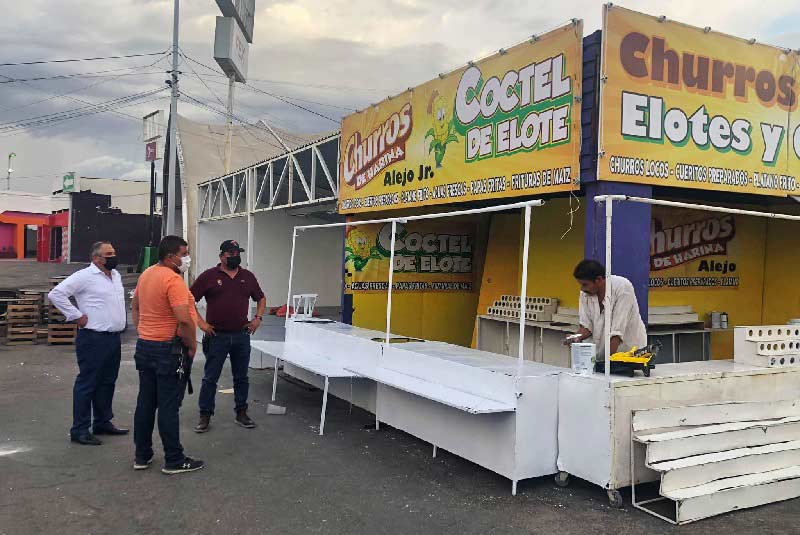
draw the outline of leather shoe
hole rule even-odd
[[[87,445],[96,446],[102,445],[102,441],[98,439],[92,434],[87,433],[87,434],[79,436],[71,436],[71,442],[76,443],[83,445]]]
[[[93,430],[95,435],[127,435],[130,431],[127,429],[118,428],[111,423],[104,426]]]

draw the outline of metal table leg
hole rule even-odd
[[[329,379],[326,375],[324,378],[324,384],[323,399],[321,413],[320,428],[319,435],[323,435],[324,431],[325,420],[326,414],[326,410],[328,398]]]
[[[276,401],[276,393],[278,373],[279,358],[275,356],[274,369],[273,379],[272,392],[272,401]]]

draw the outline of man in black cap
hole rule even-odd
[[[253,273],[240,267],[241,259],[240,253],[245,251],[235,240],[225,240],[220,246],[220,262],[217,266],[207,270],[198,277],[190,289],[196,301],[205,298],[207,304],[206,321],[199,317],[199,325],[211,342],[204,345],[206,360],[199,398],[200,419],[194,431],[201,433],[208,431],[211,417],[214,413],[217,385],[226,357],[230,357],[234,385],[235,423],[246,428],[252,428],[256,425],[247,413],[247,404],[249,384],[248,373],[250,354],[250,336],[260,326],[266,306],[266,298]],[[252,320],[248,320],[249,300],[257,301],[257,312]]]

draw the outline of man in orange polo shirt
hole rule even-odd
[[[169,475],[194,471],[203,468],[204,462],[185,456],[179,437],[179,411],[187,380],[178,373],[179,361],[172,347],[182,345],[190,358],[194,357],[196,350],[196,313],[191,295],[181,275],[187,271],[190,264],[187,242],[178,236],[164,236],[158,246],[159,262],[145,271],[139,278],[132,305],[132,316],[139,335],[134,356],[140,383],[134,420],[135,470],[147,469],[153,460],[152,437],[157,411],[159,433],[163,444],[165,460],[162,472]]]

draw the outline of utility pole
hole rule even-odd
[[[226,174],[230,173],[231,169],[232,145],[232,135],[233,117],[234,99],[235,77],[231,74],[229,77],[229,82],[227,108],[226,140],[224,159],[224,173]]]
[[[178,47],[179,25],[179,0],[174,0],[173,42],[172,49],[171,94],[169,129],[169,172],[166,195],[167,204],[164,211],[165,217],[165,235],[175,235],[175,213],[177,142],[176,130],[177,126],[178,73]]]
[[[16,156],[16,154],[12,152],[8,155],[7,179],[7,190],[10,191],[11,189],[11,176],[14,171],[12,168],[12,158]]]

